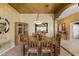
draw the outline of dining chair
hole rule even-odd
[[[53,41],[43,40],[41,43],[41,53],[42,57],[43,55],[47,56],[45,55],[50,56],[54,53],[54,52],[53,48],[51,47],[53,47],[52,42]]]
[[[28,44],[28,48],[25,54],[29,56],[36,56],[37,55],[38,57],[38,42],[35,40],[29,40]]]
[[[60,54],[60,49],[61,37],[61,33],[59,33],[56,35],[55,44],[55,56],[59,56]]]

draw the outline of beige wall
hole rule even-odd
[[[20,21],[23,22],[28,23],[29,27],[28,29],[29,31],[29,35],[32,35],[32,33],[35,33],[35,25],[34,21],[36,20],[37,14],[21,14],[20,17]],[[54,14],[39,14],[39,19],[37,20],[44,22],[44,23],[48,23],[48,31],[47,36],[51,37],[55,34],[53,34],[53,28],[54,30],[53,25]]]
[[[76,13],[64,18],[57,21],[59,24],[65,23],[66,24],[66,28],[68,35],[68,39],[70,39],[70,25],[72,22],[79,21],[79,12],[77,13]]]
[[[15,29],[14,25],[16,24],[13,24],[17,21],[19,21],[19,13],[13,8],[9,5],[7,4],[2,4],[4,3],[0,4],[0,17],[5,18],[9,21],[10,25],[10,29],[8,33],[5,34],[6,38],[6,39],[10,40],[14,40],[15,38],[14,34],[15,36]]]
[[[3,4],[0,3],[0,17],[5,18],[9,21],[10,25],[10,29],[8,33],[7,31],[6,35],[5,33],[4,36],[1,40],[0,38],[0,43],[3,39],[3,41],[8,40],[12,40],[13,43],[16,43],[14,42],[15,38],[15,29],[14,25],[15,27],[15,22],[20,20],[20,14],[12,7],[8,4],[6,3],[7,4],[3,3],[5,4],[1,3]],[[20,52],[20,47],[19,49],[15,50],[17,49],[13,49],[12,52],[10,51],[12,54],[14,51],[15,54],[13,55],[19,55],[21,51]],[[7,55],[5,52],[3,55]],[[12,44],[11,47],[15,45],[13,44]],[[7,47],[6,51],[8,49]],[[15,53],[16,50],[17,53]],[[9,48],[10,48],[10,47],[9,46]],[[18,50],[18,51],[17,52],[17,50]],[[9,51],[8,50],[8,52],[9,52]],[[10,56],[10,53],[9,54]]]

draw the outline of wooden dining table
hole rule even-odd
[[[41,51],[42,46],[41,48],[41,45],[42,41],[45,41],[43,40],[39,40],[37,41],[38,43],[38,54],[40,57],[42,52]],[[23,44],[23,51],[24,49],[23,53],[25,56],[25,49],[29,48],[28,47],[28,46],[25,41]],[[50,41],[50,40],[55,41],[50,37],[45,36],[45,38],[43,39]],[[37,40],[32,36],[30,36],[28,40]],[[54,42],[53,43],[54,45]],[[25,46],[26,46],[26,47],[25,48]]]

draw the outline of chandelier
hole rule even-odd
[[[41,20],[40,22],[39,19],[39,14],[38,12],[35,22],[35,24],[42,24]]]

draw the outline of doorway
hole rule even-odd
[[[79,39],[79,21],[75,22],[73,22],[70,26],[70,39]]]

